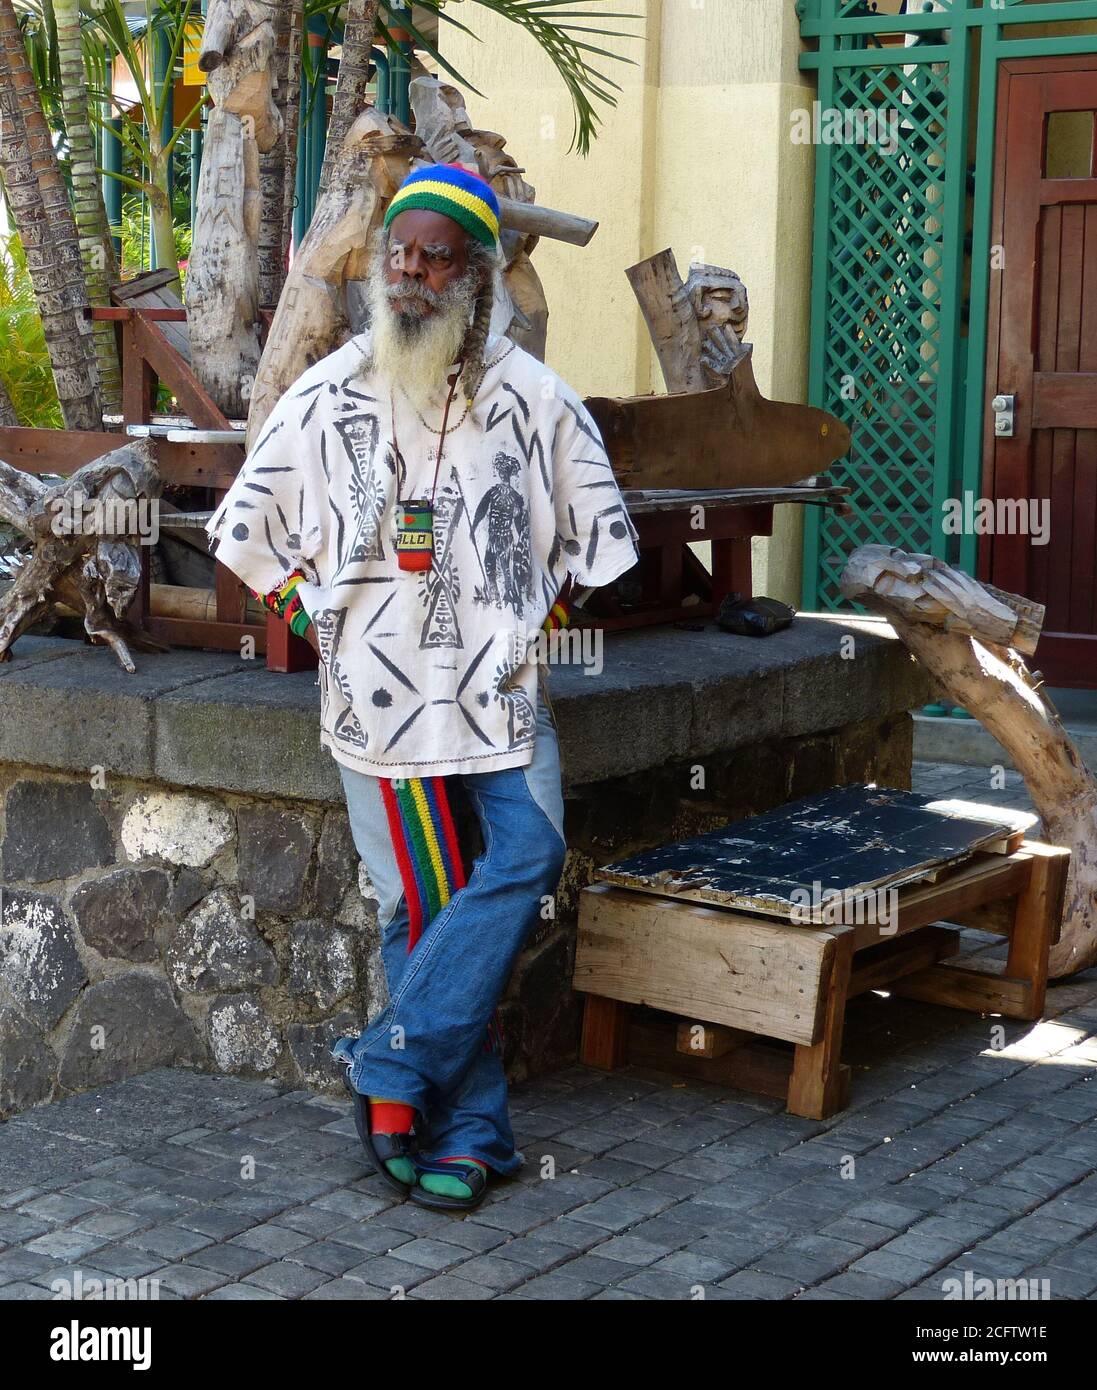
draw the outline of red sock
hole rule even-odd
[[[415,1113],[414,1107],[403,1103],[370,1097],[371,1125],[371,1133],[393,1134],[398,1133],[409,1133],[413,1125]]]

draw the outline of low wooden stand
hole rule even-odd
[[[597,882],[581,892],[574,987],[586,993],[581,1061],[608,1070],[635,1061],[783,1098],[791,1114],[826,1119],[849,1104],[849,1069],[840,1059],[846,1001],[872,988],[967,1010],[1027,1020],[1039,1018],[1044,1006],[1049,946],[1057,940],[1070,851],[1026,839],[1010,854],[980,854],[932,882],[898,889],[897,911],[887,924],[801,925]],[[942,963],[958,951],[958,931],[939,922],[974,927],[1009,938],[1008,958],[1001,974],[974,962]],[[633,1023],[629,1004],[642,1004],[685,1020],[677,1026]],[[791,1050],[758,1043],[760,1037],[794,1045]]]

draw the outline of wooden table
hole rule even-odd
[[[673,870],[651,869],[652,855],[674,852],[688,865],[721,831],[609,866],[581,893],[574,987],[586,994],[581,1060],[604,1069],[640,1062],[784,1098],[790,1113],[824,1119],[849,1103],[849,1070],[840,1060],[846,1001],[873,988],[958,1008],[1028,1020],[1039,1018],[1044,1004],[1049,946],[1057,940],[1070,851],[1025,838],[1015,825],[983,821],[984,835],[971,830],[964,811],[986,815],[988,809],[952,802],[947,833],[958,847],[935,858],[908,844],[907,864],[860,888],[862,899],[790,905],[787,887],[733,889],[730,896],[751,909],[726,905],[728,889],[701,867],[674,878]],[[958,926],[971,926],[1009,938],[1008,957],[1001,972],[976,961],[947,961],[959,951]],[[630,1005],[643,1004],[677,1018],[653,1024],[633,1021]],[[892,910],[883,923],[870,907],[886,891]],[[721,829],[735,841],[753,824],[746,821]],[[895,860],[903,857],[894,844],[883,847]],[[917,797],[926,809],[941,804]]]

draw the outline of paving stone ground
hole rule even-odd
[[[270,1083],[162,1069],[19,1116],[0,1128],[0,1299],[49,1299],[56,1279],[156,1279],[160,1298],[213,1299],[756,1299],[944,1299],[948,1279],[1045,1280],[1052,1299],[1097,1299],[1097,969],[1050,990],[1047,1020],[1030,1026],[870,994],[850,1004],[845,1058],[854,1068],[852,1106],[826,1123],[791,1117],[775,1101],[634,1069],[608,1074],[577,1066],[513,1090],[511,1116],[527,1164],[518,1179],[494,1185],[479,1211],[456,1218],[399,1202],[366,1166],[346,1103]],[[917,767],[917,789],[990,801],[986,769]],[[1024,787],[998,790],[999,803],[1020,804]]]

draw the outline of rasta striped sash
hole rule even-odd
[[[467,881],[456,833],[444,776],[425,778],[378,779],[390,833],[409,911],[408,952],[413,950],[424,930],[458,890],[464,887]],[[503,1045],[502,1022],[497,1008],[488,1026],[484,1050],[501,1054]]]

